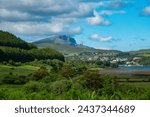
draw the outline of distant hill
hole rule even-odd
[[[150,65],[150,49],[140,49],[142,50],[135,51],[131,51],[130,54],[134,56],[141,58],[135,61],[142,65]]]
[[[63,35],[59,36],[55,36],[44,39],[34,42],[32,43],[35,45],[40,48],[52,48],[61,52],[65,54],[66,55],[82,54],[83,52],[84,54],[89,53],[87,54],[96,52],[98,53],[101,52],[109,53],[107,52],[113,53],[111,52],[116,53],[120,52],[119,51],[111,50],[106,50],[96,49],[83,45],[77,44],[75,39],[69,36]]]
[[[143,49],[135,51],[130,51],[131,55],[137,56],[141,56],[150,57],[150,49]]]
[[[23,62],[34,61],[35,59],[39,60],[52,59],[58,59],[64,61],[64,57],[63,54],[53,49],[49,48],[38,49],[36,46],[30,43],[28,43],[19,38],[12,34],[8,32],[2,31],[0,31],[0,62],[6,61],[10,61],[11,60],[17,62]]]

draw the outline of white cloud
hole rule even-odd
[[[110,36],[104,37],[98,34],[94,34],[90,37],[92,38],[90,39],[97,40],[104,42],[107,42],[111,40],[112,38],[112,36]]]
[[[112,48],[108,47],[98,47],[100,48],[95,48],[97,49],[108,50],[112,50]]]
[[[10,31],[10,32],[24,35],[38,35],[51,34],[55,34],[63,32],[64,27],[63,24],[59,23],[58,24],[54,23],[56,24],[50,23],[46,23],[40,22],[42,23],[26,22],[16,22],[18,23],[14,22],[0,22],[0,26],[3,30]]]
[[[42,18],[39,16],[32,16],[32,15],[25,12],[16,11],[12,10],[12,11],[5,9],[0,9],[0,18],[1,20],[10,21],[21,21],[19,20],[24,21],[25,21],[33,19],[36,19],[37,20]]]
[[[37,0],[39,1],[35,0],[1,0],[0,8],[6,8],[10,10],[17,10],[24,11],[32,13],[56,13],[58,14],[64,12],[62,13],[67,12],[73,11],[77,4],[77,2],[72,2],[72,0]]]
[[[104,19],[103,17],[99,15],[97,11],[93,10],[95,11],[93,11],[94,17],[87,18],[87,22],[91,25],[106,25],[104,26],[110,25],[110,22],[109,21]]]
[[[73,1],[71,0],[20,0],[0,0],[0,18],[1,20],[0,25],[0,29],[12,32],[12,33],[26,35],[37,36],[35,35],[53,34],[60,33],[81,34],[83,30],[79,27],[71,28],[74,23],[80,22],[82,16],[82,18],[89,17],[92,13],[93,9],[102,5],[102,3],[96,2],[86,2],[78,0]]]
[[[109,16],[115,14],[125,14],[127,12],[123,10],[116,11],[108,10],[103,10],[98,14],[103,15],[108,15]]]
[[[64,17],[87,17],[93,13],[93,9],[98,8],[96,7],[100,7],[104,5],[103,2],[95,2],[91,1],[93,2],[80,2],[82,3],[79,2],[78,6],[75,8],[77,9],[69,13],[62,14],[61,16]]]
[[[70,13],[69,16],[76,17],[80,17],[88,15],[91,11],[92,9],[92,5],[91,5],[87,3],[80,3],[77,9],[78,10],[74,10],[76,11]]]
[[[68,34],[72,35],[73,34],[81,34],[83,30],[81,27],[77,27],[73,28],[69,30],[68,29]]]
[[[69,24],[74,23],[75,23],[79,20],[77,18],[73,17],[58,17],[54,16],[56,17],[52,17],[49,21],[53,23],[61,23],[66,26],[69,26]]]
[[[119,8],[125,5],[127,1],[125,0],[115,0],[111,2],[109,6],[109,7],[114,8]]]
[[[84,30],[76,25],[83,21],[85,24],[86,20],[90,25],[104,25],[106,26],[110,24],[110,22],[104,18],[101,14],[97,13],[94,9],[101,7],[105,7],[106,6],[105,2],[107,2],[105,0],[99,1],[101,0],[0,0],[0,29],[4,30],[9,31],[15,34],[29,35],[34,36],[39,35],[64,33],[77,34],[81,34]]]
[[[150,15],[150,6],[148,6],[143,9],[143,14],[146,15]]]
[[[49,22],[47,23],[39,22],[41,23],[25,22],[26,23],[18,22],[17,23],[11,22],[0,22],[0,25],[1,29],[7,31],[21,35],[39,36],[43,35],[43,36],[47,34],[51,35],[56,34],[66,34],[70,35],[81,34],[83,31],[84,30],[80,27],[72,27],[74,28],[68,27],[66,28],[64,24],[60,23],[53,23]]]

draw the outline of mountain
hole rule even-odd
[[[73,57],[75,56],[79,58],[83,58],[83,60],[86,60],[91,57],[108,56],[114,56],[121,52],[120,51],[112,50],[105,50],[92,48],[84,45],[78,44],[77,44],[75,39],[69,36],[64,35],[60,35],[58,36],[54,36],[44,39],[34,42],[32,43],[35,45],[40,48],[52,48],[63,53],[65,56],[66,57]]]
[[[35,45],[40,48],[46,48],[44,47],[51,48],[52,48],[64,53],[65,54],[76,53],[80,52],[83,48],[87,48],[86,46],[80,45],[77,44],[75,39],[69,36],[65,35],[57,35],[59,36],[54,36],[44,39],[34,42],[32,43]]]
[[[63,35],[58,35],[60,36],[55,36],[48,38],[44,39],[34,42],[34,44],[48,43],[50,44],[51,43],[56,44],[60,44],[68,46],[77,46],[76,40],[73,38],[69,36]]]

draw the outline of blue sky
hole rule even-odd
[[[79,44],[83,43],[85,45],[96,48],[103,49],[112,49],[126,51],[144,49],[150,48],[150,0],[73,0],[14,0],[0,0],[0,29],[8,31],[13,33],[20,37],[29,42],[34,41],[54,35],[60,35],[64,34],[73,36]]]

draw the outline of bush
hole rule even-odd
[[[62,81],[57,81],[52,84],[47,90],[49,90],[47,91],[52,93],[50,94],[59,95],[66,92],[71,88],[72,84],[70,81],[64,80],[60,80]]]
[[[118,88],[117,80],[116,82],[115,79],[114,80],[111,76],[107,75],[102,75],[101,77],[103,80],[103,86],[102,90],[101,90],[103,94],[112,95],[113,95]]]
[[[81,98],[85,96],[85,91],[86,91],[88,90],[84,90],[84,89],[81,82],[76,80],[76,81],[73,82],[72,85],[71,89],[69,90],[65,96],[65,99],[78,100],[83,99]]]
[[[110,67],[110,64],[112,64],[108,61],[96,61],[96,63],[95,64],[102,68]]]
[[[37,81],[40,80],[49,75],[49,72],[47,68],[45,67],[41,67],[41,68],[34,72],[33,75],[33,80]]]
[[[42,81],[42,82],[46,83],[50,83],[56,81],[58,76],[55,74],[50,74],[50,75],[43,78]]]
[[[63,62],[59,60],[55,59],[51,61],[52,71],[54,72],[58,72],[60,69],[61,71],[61,69],[63,66]]]
[[[43,89],[44,89],[44,84],[38,82],[32,81],[24,85],[24,89],[26,93],[30,93],[39,92]]]
[[[98,72],[94,71],[88,71],[84,73],[82,80],[84,80],[84,84],[83,85],[88,89],[92,90],[96,90],[102,88],[103,88],[103,79],[102,79],[100,74]]]
[[[68,78],[69,79],[73,78],[76,74],[76,72],[74,68],[69,65],[64,65],[61,71],[62,76]]]
[[[83,74],[87,69],[87,67],[81,64],[72,63],[68,63],[64,65],[61,71],[62,76],[63,76],[70,79],[71,78],[75,77],[75,76]]]

